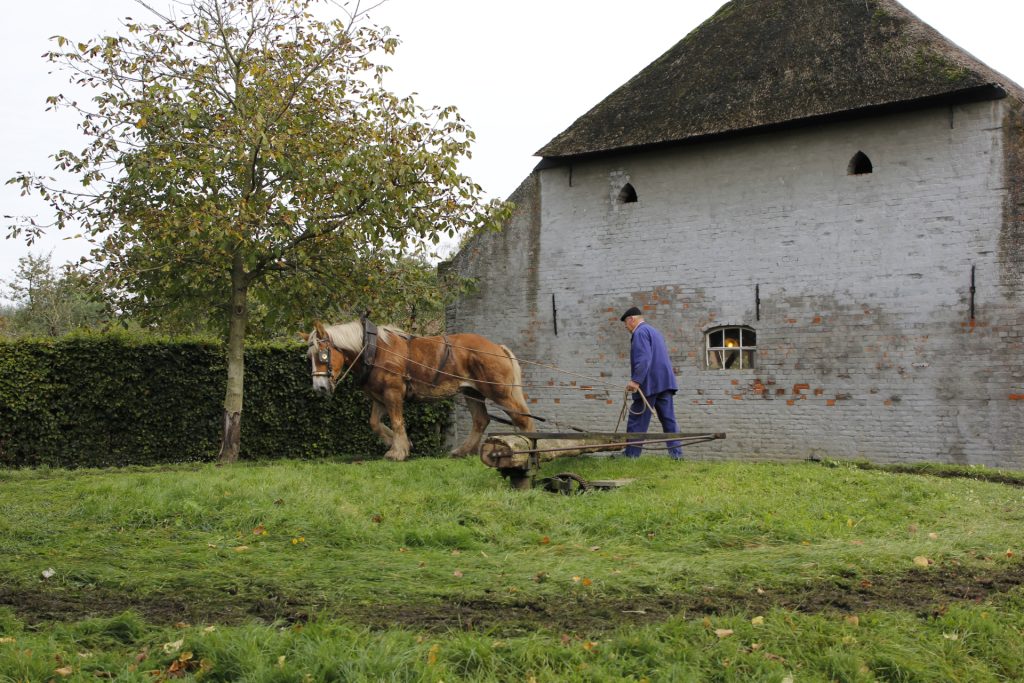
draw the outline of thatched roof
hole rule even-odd
[[[933,103],[993,99],[1010,95],[1024,99],[1021,88],[968,54],[893,0],[732,0],[694,31],[547,144],[536,154],[548,158],[569,157],[679,142],[741,131]]]

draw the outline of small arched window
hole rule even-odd
[[[848,166],[848,175],[861,175],[873,173],[873,165],[869,157],[861,151],[858,151],[851,160]]]
[[[626,183],[619,193],[617,199],[618,203],[622,204],[629,203],[634,203],[638,202],[638,197],[635,188],[630,183]]]
[[[706,361],[708,369],[718,369],[733,370],[750,369],[755,367],[756,345],[756,332],[748,327],[736,326],[714,328],[706,332]]]

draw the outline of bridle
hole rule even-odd
[[[344,365],[344,351],[336,346],[329,336],[321,338],[315,330],[313,336],[313,342],[316,346],[315,356],[317,360],[324,365],[324,371],[317,370],[315,364],[312,369],[312,377],[326,377],[331,387],[332,393],[336,388],[336,386],[342,382],[352,370],[363,353],[365,346],[361,348],[359,352],[345,370],[343,374],[335,381],[332,370],[332,352],[336,351],[342,353]]]

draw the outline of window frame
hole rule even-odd
[[[704,344],[705,348],[704,363],[705,369],[724,371],[751,370],[757,368],[757,332],[751,326],[734,324],[728,324],[715,326],[704,330]],[[736,345],[729,345],[728,341],[734,341]],[[718,341],[717,345],[713,345],[712,341]],[[714,339],[715,335],[719,335],[718,340]],[[729,334],[735,331],[735,335]],[[734,364],[736,360],[740,361]]]

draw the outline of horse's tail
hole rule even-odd
[[[516,402],[523,407],[524,412],[523,417],[528,424],[525,428],[525,431],[533,431],[533,420],[529,415],[526,401],[522,386],[522,374],[521,367],[516,357],[510,348],[504,345],[499,346],[509,358],[512,366],[512,386],[509,387],[511,395]]]

